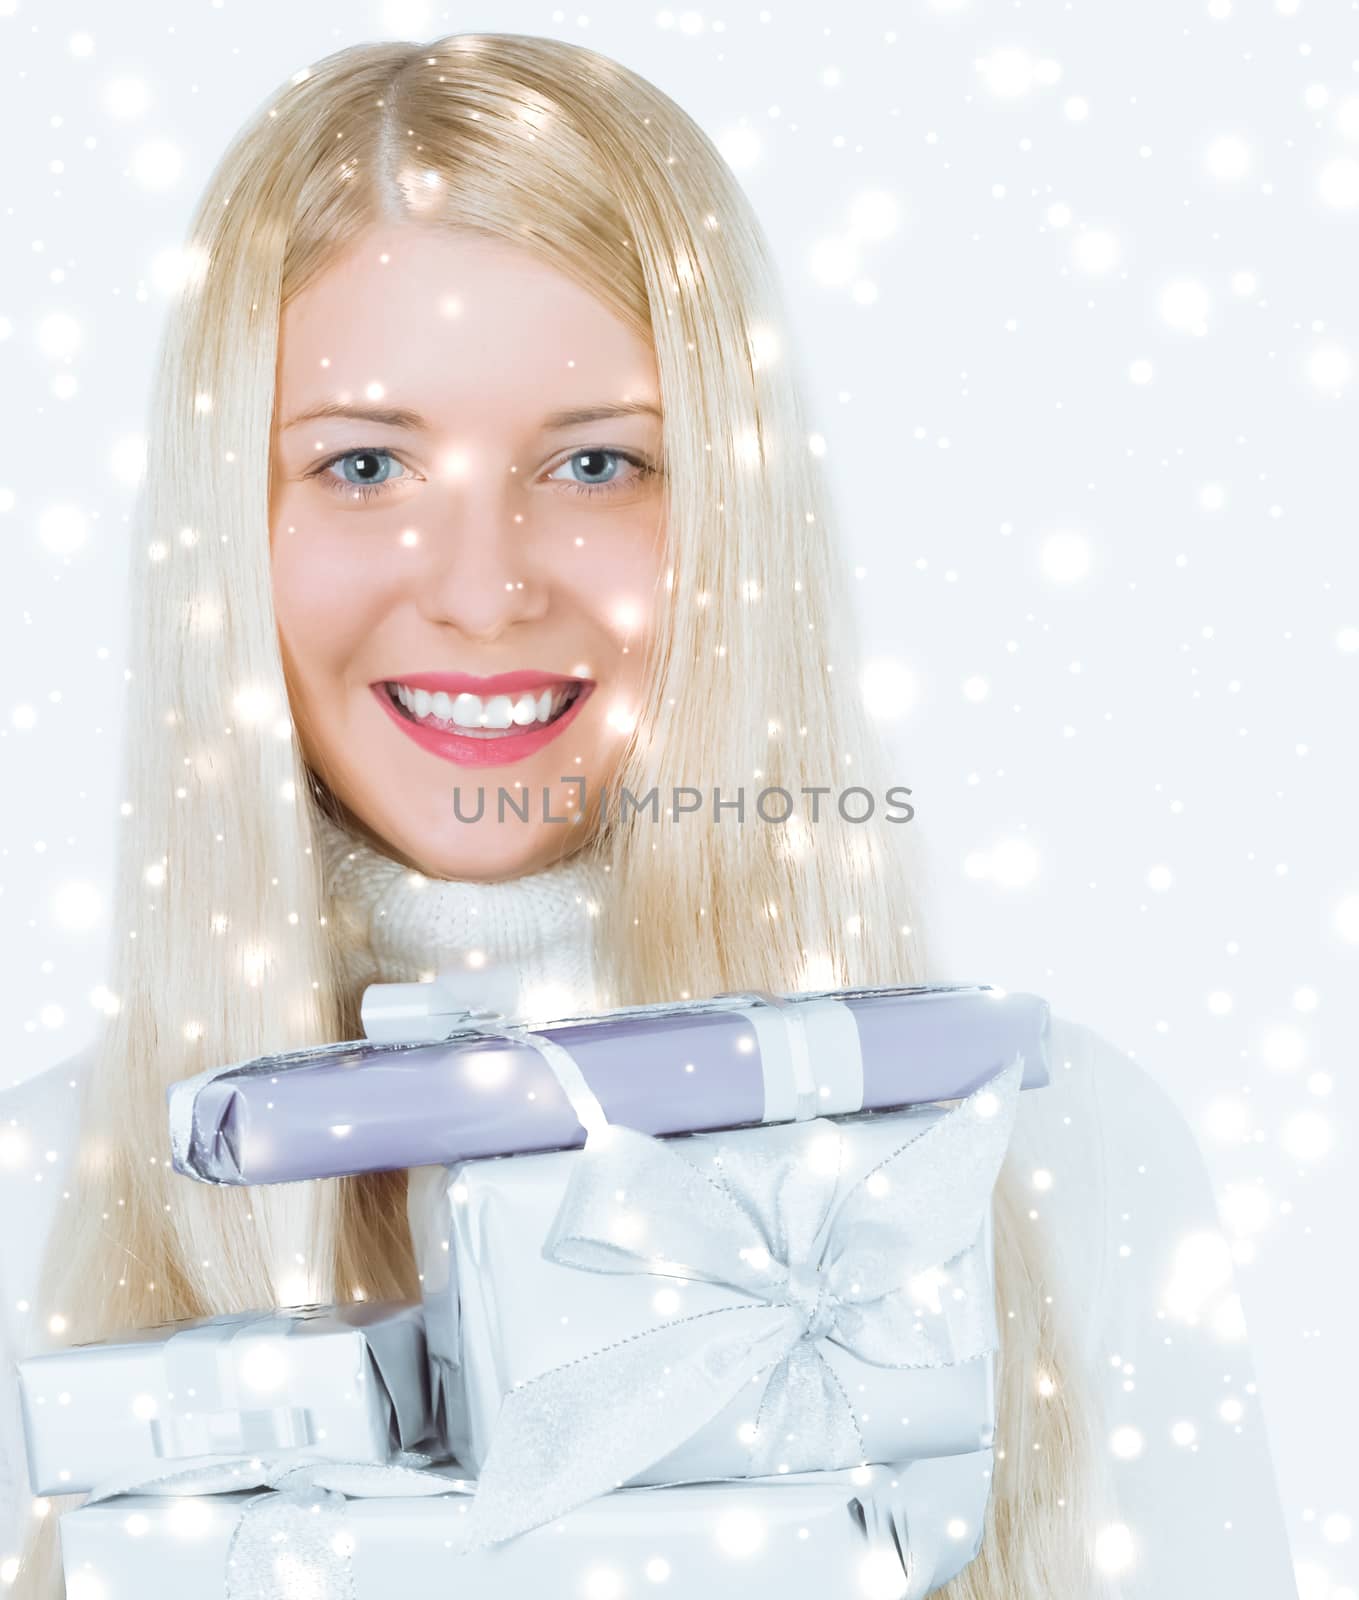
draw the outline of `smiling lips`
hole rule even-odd
[[[479,678],[457,673],[420,673],[372,684],[372,690],[389,715],[414,742],[434,754],[461,765],[506,765],[526,758],[556,738],[574,718],[595,687],[593,680],[526,671]]]

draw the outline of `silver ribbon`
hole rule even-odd
[[[542,1252],[554,1262],[588,1271],[639,1273],[720,1284],[735,1291],[733,1305],[661,1323],[519,1383],[504,1396],[462,1535],[469,1549],[510,1538],[614,1489],[676,1449],[723,1410],[749,1382],[766,1377],[747,1465],[751,1476],[861,1464],[865,1452],[851,1403],[818,1347],[828,1339],[873,1366],[936,1369],[998,1350],[991,1276],[982,1241],[991,1192],[1009,1142],[1022,1080],[1023,1056],[1018,1056],[852,1184],[836,1204],[845,1138],[835,1123],[818,1118],[763,1130],[758,1141],[712,1135],[662,1139],[608,1123],[587,1087],[576,1112],[589,1132]],[[922,1307],[918,1279],[943,1272],[952,1291],[934,1307]],[[837,1160],[810,1159],[813,1142],[833,1140]],[[582,1095],[566,1052],[566,1092]]]
[[[857,1030],[851,1014],[838,1001],[821,998],[809,1003],[791,1001],[768,991],[752,990],[719,995],[693,1005],[693,1009],[739,1011],[755,1025],[764,1086],[765,1119],[772,1121],[807,1121],[829,1110],[839,1115],[862,1109],[863,1080]],[[449,1042],[476,1037],[517,1041],[535,1050],[554,1073],[588,1139],[613,1126],[571,1051],[525,1024],[495,1011],[465,1013],[459,1029],[448,1036]],[[828,1013],[842,1050],[840,1071],[826,1083],[820,1082],[812,1064],[814,1049],[823,1045]],[[669,1015],[689,1007],[655,1006],[629,1009]]]
[[[159,1473],[134,1472],[106,1480],[89,1495],[87,1505],[130,1493],[175,1497],[233,1493],[257,1489],[268,1491],[246,1501],[231,1534],[226,1560],[225,1600],[289,1600],[301,1592],[315,1600],[358,1600],[350,1559],[352,1544],[344,1512],[347,1498],[424,1497],[471,1493],[473,1482],[428,1471],[431,1457],[405,1452],[386,1464],[337,1460],[257,1457],[228,1459],[210,1456],[187,1459]]]
[[[685,1014],[735,1011],[747,1017],[755,1031],[764,1085],[764,1122],[807,1120],[819,1115],[852,1113],[863,1108],[863,1065],[858,1033],[851,1011],[829,994],[792,1000],[763,989],[729,992],[693,1002],[633,1007],[605,1014],[609,1017],[643,1015],[664,1018]],[[607,1117],[574,1056],[562,1045],[541,1035],[533,1026],[492,1008],[449,1011],[436,993],[423,1021],[411,1011],[418,1003],[406,991],[436,989],[436,984],[368,986],[362,1006],[366,1030],[370,1023],[385,1042],[424,1037],[425,1021],[443,1031],[431,1036],[454,1043],[475,1038],[512,1040],[526,1045],[542,1056],[560,1083],[588,1137],[592,1127],[607,1126]],[[814,1057],[828,1063],[819,1076],[813,1065]],[[378,991],[401,991],[389,1003]]]
[[[361,1003],[361,1024],[366,1038],[379,1042],[439,1041],[471,1015],[511,1014],[519,1001],[519,978],[509,967],[498,965],[476,970],[442,969],[430,983],[377,983],[366,986]]]
[[[314,1404],[339,1405],[335,1391],[319,1387],[307,1346],[294,1342],[316,1326],[349,1344],[358,1365],[350,1381],[370,1391],[364,1402],[383,1434],[372,1442],[380,1450],[424,1448],[431,1420],[422,1393],[427,1352],[420,1308],[391,1305],[370,1316],[360,1308],[309,1305],[256,1313],[223,1314],[188,1325],[167,1324],[160,1359],[169,1410],[148,1420],[153,1451],[159,1457],[272,1455],[306,1448],[324,1434],[324,1417],[314,1415]]]
[[[259,1404],[260,1396],[246,1397],[241,1365],[253,1340],[284,1341],[296,1330],[299,1318],[270,1312],[243,1318],[234,1329],[224,1325],[236,1319],[215,1319],[171,1333],[163,1345],[162,1364],[173,1408],[167,1416],[154,1416],[147,1422],[156,1456],[168,1458],[296,1449],[314,1443],[311,1409],[295,1403],[291,1359],[284,1359],[280,1373],[281,1402],[275,1405]]]

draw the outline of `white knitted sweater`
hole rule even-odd
[[[357,987],[376,982],[418,982],[440,973],[467,973],[463,989],[474,998],[478,973],[507,969],[519,983],[518,1014],[527,1019],[543,1019],[593,1009],[595,1003],[594,920],[607,885],[607,871],[583,850],[518,878],[489,882],[428,878],[375,849],[360,836],[322,817],[318,844],[337,919],[344,923],[341,942],[350,981]]]

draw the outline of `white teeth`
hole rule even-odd
[[[511,715],[512,703],[508,695],[495,695],[485,702],[483,716],[484,725],[489,728],[502,730],[511,726]]]
[[[544,688],[538,695],[527,691],[515,696],[503,694],[488,697],[485,701],[469,692],[452,696],[442,691],[434,693],[396,683],[390,686],[401,705],[417,720],[450,724],[465,729],[502,731],[508,729],[546,723],[559,714],[574,685]]]
[[[481,725],[481,700],[476,696],[461,692],[452,703],[452,719],[456,726],[474,728]]]

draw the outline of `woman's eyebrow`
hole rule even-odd
[[[402,408],[354,405],[337,402],[327,402],[310,408],[290,418],[282,427],[286,431],[304,423],[319,420],[347,419],[412,431],[429,431],[430,424],[418,413]],[[554,431],[586,423],[642,414],[662,417],[659,408],[648,402],[601,403],[600,404],[558,411],[547,415],[542,425],[545,431]]]

